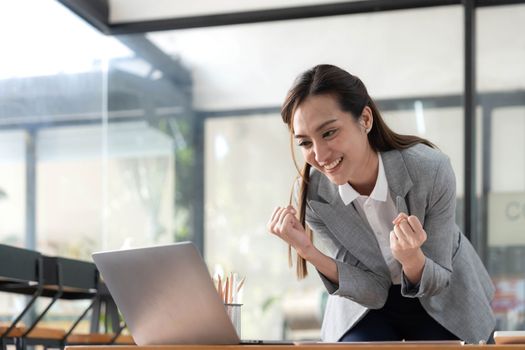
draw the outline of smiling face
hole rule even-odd
[[[357,120],[348,112],[342,111],[336,99],[331,95],[324,95],[312,95],[306,98],[296,109],[293,115],[293,125],[294,137],[301,149],[306,162],[327,176],[330,181],[338,186],[348,182],[354,186],[367,186],[370,182],[375,183],[375,179],[373,174],[376,170],[373,165],[378,158],[368,142],[367,129],[371,128],[373,120],[371,110],[366,106],[361,117]]]

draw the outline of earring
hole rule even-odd
[[[371,128],[366,128],[365,131],[367,134],[371,131]]]

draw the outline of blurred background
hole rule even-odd
[[[12,0],[0,3],[0,243],[38,250],[46,254],[89,260],[92,251],[192,240],[201,250],[212,273],[218,269],[246,276],[242,315],[242,333],[245,338],[280,339],[318,339],[326,293],[311,266],[308,279],[298,282],[287,265],[287,246],[266,232],[266,223],[275,206],[287,204],[296,171],[292,161],[288,132],[279,115],[280,104],[296,75],[319,63],[333,63],[360,77],[378,103],[388,124],[396,131],[427,137],[450,157],[457,177],[457,221],[469,236],[492,276],[498,290],[493,304],[500,330],[525,329],[525,1],[467,1],[474,9],[455,1],[420,1],[396,10],[388,1],[339,1],[340,8],[319,0],[225,1],[194,1],[190,2],[125,0],[94,1]],[[48,324],[63,325],[71,321],[83,302],[62,301],[45,319]],[[0,293],[0,322],[7,322],[23,305],[23,297]],[[106,24],[96,14],[102,10]]]

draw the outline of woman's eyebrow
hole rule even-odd
[[[316,128],[316,131],[319,131],[328,125],[332,123],[337,121],[337,119],[332,119],[325,122],[324,122]],[[306,137],[305,135],[301,135],[297,134],[293,136],[295,137],[293,138],[299,138]]]

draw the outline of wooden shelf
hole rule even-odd
[[[100,344],[109,343],[113,338],[115,334],[71,334],[67,340],[68,343],[81,344]],[[135,344],[132,337],[129,335],[120,335],[116,340],[115,344],[126,344],[131,345]]]
[[[27,338],[35,339],[36,338],[41,339],[60,340],[65,336],[66,332],[60,329],[47,328],[43,327],[35,327],[27,336]],[[17,326],[11,330],[7,336],[10,337],[20,337],[27,331],[27,327],[21,327]],[[0,334],[3,334],[8,328],[7,326],[0,326]]]

